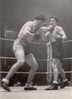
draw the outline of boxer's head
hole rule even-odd
[[[59,20],[58,19],[56,16],[53,16],[49,17],[49,24],[55,26],[56,26]]]
[[[38,15],[40,16],[36,16],[33,20],[33,21],[36,26],[40,26],[44,23],[46,19],[44,15]]]

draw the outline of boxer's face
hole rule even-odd
[[[39,27],[43,25],[44,21],[40,20],[37,20],[37,24]]]
[[[39,20],[35,20],[34,23],[34,27],[37,28],[42,26],[44,22],[45,21]]]
[[[55,26],[57,25],[55,24],[57,24],[55,19],[54,18],[50,18],[49,24]]]

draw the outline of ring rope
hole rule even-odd
[[[17,58],[13,57],[8,57],[0,56],[0,59],[13,59],[13,60]],[[49,61],[51,59],[38,59],[41,61]],[[64,58],[64,60],[72,60],[72,57],[67,57],[69,58]]]
[[[15,41],[15,39],[9,39],[1,37],[0,36],[0,40],[4,40],[11,41]],[[72,40],[68,40],[64,41],[64,43],[67,43],[72,42]],[[33,43],[32,41],[31,43]],[[39,43],[38,41],[37,43]],[[36,43],[36,42],[35,41],[35,43]]]
[[[47,74],[52,73],[54,72],[36,72],[36,74]],[[16,74],[28,74],[30,72],[16,72]],[[8,73],[8,71],[0,71],[0,74]],[[65,73],[72,73],[72,71],[65,71]]]
[[[0,40],[4,40],[14,42],[16,40],[14,39],[9,39],[0,37]],[[31,41],[28,43],[35,44],[47,44],[44,42],[40,43],[42,42],[35,42]]]

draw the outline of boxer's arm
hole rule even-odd
[[[49,35],[50,35],[50,32],[51,26],[44,26],[40,28],[40,34],[42,38],[42,40],[47,40]]]
[[[59,31],[60,36],[58,37],[61,38],[63,40],[67,39],[66,33],[64,31],[62,27]]]
[[[28,23],[24,25],[23,25],[19,33],[18,38],[19,39],[27,38],[31,38],[35,35],[32,33],[31,32],[31,28],[32,30],[31,26],[33,26],[29,23]]]

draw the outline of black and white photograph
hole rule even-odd
[[[0,99],[72,99],[72,0],[0,0]]]

